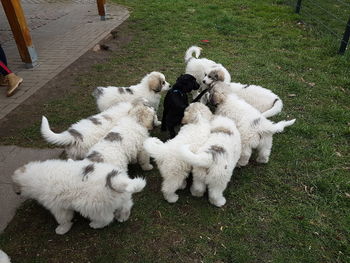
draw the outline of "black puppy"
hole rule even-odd
[[[200,86],[196,81],[196,80],[192,75],[188,74],[184,74],[184,75],[179,76],[175,84],[167,93],[164,100],[163,109],[162,125],[161,127],[162,131],[168,130],[171,138],[175,137],[176,133],[174,128],[182,123],[181,122],[184,115],[184,112],[188,104],[189,106],[187,93],[188,93],[194,90],[198,90]]]

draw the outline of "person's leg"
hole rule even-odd
[[[12,96],[17,88],[23,81],[23,79],[12,72],[7,66],[7,60],[4,51],[0,45],[0,75],[5,77],[0,79],[0,85],[6,86],[8,87],[7,92],[7,96]]]
[[[6,56],[3,49],[2,48],[0,44],[0,71],[1,75],[5,76],[11,73],[12,73],[10,69],[8,69],[7,65],[7,61]]]

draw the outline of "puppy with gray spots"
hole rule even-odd
[[[157,110],[160,102],[161,94],[165,91],[169,90],[170,86],[168,82],[166,82],[165,77],[162,73],[158,72],[151,72],[144,77],[139,84],[134,85],[129,87],[116,87],[112,86],[104,87],[97,87],[93,93],[93,95],[96,99],[97,106],[100,111],[103,111],[116,104],[119,102],[131,101],[137,98],[144,98],[148,100],[151,106]]]
[[[138,105],[147,104],[147,101],[143,99],[137,99],[132,102],[121,102],[103,112],[82,120],[74,124],[67,130],[61,133],[54,133],[50,128],[47,118],[42,116],[41,133],[46,141],[52,144],[65,146],[67,157],[75,160],[84,158],[92,146],[98,142],[102,138],[115,126],[118,120],[127,115],[132,108]]]
[[[87,160],[78,161],[50,160],[40,162],[32,162],[25,165],[15,171],[12,177],[16,193],[21,195],[26,198],[34,199],[50,211],[54,216],[59,225],[56,229],[56,233],[62,235],[68,232],[72,226],[72,221],[75,210],[83,216],[91,220],[90,227],[95,229],[104,227],[111,223],[115,218],[120,222],[124,222],[129,218],[131,209],[133,205],[132,194],[140,191],[145,187],[146,183],[144,179],[140,178],[130,179],[125,171],[121,171],[117,169],[112,165],[104,163],[92,163]]]
[[[271,90],[255,85],[250,85],[232,82],[230,85],[221,85],[220,82],[225,82],[225,73],[222,69],[218,68],[212,70],[204,76],[203,83],[211,87],[215,85],[217,90],[218,90],[220,86],[222,91],[228,93],[233,93],[241,98],[261,112],[264,117],[267,118],[271,117],[281,112],[283,107],[283,103],[281,99],[275,94]]]
[[[154,120],[156,116],[156,112],[153,108],[142,105],[137,105],[129,111],[128,115],[120,119],[117,125],[111,129],[107,135],[92,147],[87,155],[87,159],[94,162],[104,162],[112,164],[117,168],[121,170],[127,171],[129,163],[137,161],[143,170],[150,170],[154,167],[150,163],[150,158],[147,152],[144,150],[143,145],[144,141],[149,137],[149,131],[153,129]]]
[[[225,82],[229,83],[231,82],[231,78],[230,74],[224,66],[206,58],[199,58],[202,48],[196,46],[192,46],[185,52],[185,60],[186,66],[185,73],[195,76],[196,80],[200,85],[200,89],[192,92],[193,97],[199,96],[197,95],[208,87],[203,81],[205,74],[209,72],[215,68],[221,69],[224,73],[223,77]],[[201,100],[202,101],[206,100],[204,95]],[[194,52],[195,56],[192,56]]]
[[[238,166],[244,166],[248,164],[253,149],[258,149],[258,156],[256,161],[260,163],[268,163],[272,146],[272,138],[273,134],[281,132],[287,127],[293,125],[295,121],[295,119],[288,121],[282,121],[275,123],[267,119],[255,108],[233,93],[228,94],[224,93],[214,85],[210,93],[210,102],[215,108],[216,106],[215,114],[219,114],[225,116],[234,120],[241,135],[242,150],[240,158],[238,162]],[[220,84],[220,89],[224,85],[229,89],[229,84],[222,82]]]
[[[211,132],[208,139],[197,151],[193,152],[190,149],[190,145],[184,145],[180,147],[180,158],[186,162],[193,166],[192,172],[193,176],[193,183],[191,187],[191,192],[193,196],[202,197],[207,187],[208,187],[209,202],[218,207],[222,206],[227,202],[223,194],[231,177],[236,164],[240,157],[241,153],[241,141],[240,134],[233,120],[219,115],[215,115],[211,123]]]
[[[160,171],[162,178],[163,178],[162,187],[163,196],[168,202],[173,203],[178,200],[178,196],[175,192],[179,189],[184,189],[186,186],[186,179],[191,169],[191,165],[179,158],[178,148],[184,144],[191,144],[191,150],[195,151],[208,139],[210,132],[210,122],[212,115],[208,107],[201,103],[198,102],[190,104],[186,109],[182,121],[183,125],[176,137],[164,143],[157,138],[149,138],[144,143],[144,148],[155,160]]]

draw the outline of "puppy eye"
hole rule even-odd
[[[162,84],[163,86],[165,83],[165,81],[163,81]]]
[[[204,75],[207,76],[206,72]]]

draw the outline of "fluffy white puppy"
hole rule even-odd
[[[150,163],[150,157],[143,147],[143,143],[149,136],[149,130],[153,130],[153,125],[156,114],[153,108],[142,105],[138,105],[130,110],[128,116],[121,118],[116,126],[112,128],[106,136],[92,147],[87,155],[87,159],[94,162],[104,162],[112,164],[117,168],[126,171],[128,170],[128,163],[138,161],[143,170],[150,170],[154,167]]]
[[[208,87],[203,81],[205,75],[209,73],[213,68],[221,69],[224,73],[224,82],[231,83],[231,78],[230,74],[223,65],[217,63],[211,60],[204,58],[199,58],[202,49],[197,46],[192,46],[186,51],[185,55],[186,71],[185,69],[186,74],[193,75],[196,79],[197,83],[201,86],[198,90],[191,92],[195,98],[198,94],[202,91]],[[195,53],[195,57],[193,57],[193,53]]]
[[[249,85],[238,83],[231,82],[230,85],[225,85],[221,88],[225,89],[222,91],[228,93],[232,92],[234,93],[261,112],[263,116],[267,118],[275,115],[282,111],[283,103],[281,99],[275,94],[271,90],[255,85]],[[204,77],[203,82],[209,86],[213,86],[217,81],[221,82],[225,80],[225,72],[220,69],[214,69],[210,72]]]
[[[6,253],[0,249],[0,263],[11,263],[10,259]]]
[[[182,189],[186,187],[186,179],[191,169],[191,165],[179,158],[178,149],[182,144],[191,144],[191,149],[195,151],[206,141],[210,133],[210,121],[212,117],[212,114],[208,108],[203,103],[192,103],[186,108],[182,122],[184,125],[180,130],[176,137],[164,143],[156,138],[149,138],[144,143],[145,150],[155,159],[163,179],[162,186],[162,190],[164,197],[168,202],[173,203],[178,200],[178,196],[175,192],[179,189]]]
[[[144,77],[139,84],[128,87],[116,87],[112,86],[104,87],[97,87],[93,93],[93,95],[96,99],[97,106],[100,111],[103,111],[114,105],[119,102],[126,101],[131,101],[137,98],[144,98],[148,100],[151,106],[157,110],[158,108],[162,92],[169,90],[170,86],[168,82],[166,82],[165,77],[162,73],[158,72],[151,72]]]
[[[236,164],[240,157],[241,153],[241,141],[240,134],[233,120],[219,115],[215,115],[211,123],[211,133],[207,141],[194,154],[190,149],[189,145],[184,145],[180,147],[180,157],[184,161],[192,165],[193,183],[191,187],[191,192],[193,196],[202,197],[207,187],[208,187],[209,200],[213,205],[220,207],[226,203],[226,200],[223,194],[231,177]]]
[[[144,99],[138,99],[131,102],[122,102],[101,113],[91,116],[87,119],[83,119],[73,125],[67,130],[61,133],[54,133],[50,128],[47,118],[42,116],[41,133],[44,139],[48,142],[57,145],[61,145],[65,146],[67,157],[73,159],[83,159],[86,155],[91,147],[107,134],[116,124],[119,119],[127,115],[132,108],[140,104],[148,104]]]
[[[211,91],[210,100],[211,104],[217,107],[215,113],[228,117],[234,120],[241,135],[242,149],[241,156],[237,165],[244,166],[248,164],[253,149],[257,148],[258,152],[257,162],[262,163],[267,163],[271,152],[272,144],[272,138],[273,134],[283,131],[285,127],[291,126],[295,121],[295,119],[288,121],[282,121],[275,123],[267,119],[255,108],[239,97],[235,93],[227,94],[215,90],[222,88],[223,85],[229,86],[229,84],[222,82],[217,82]]]
[[[132,194],[140,191],[144,188],[146,183],[144,179],[140,178],[130,179],[124,171],[117,170],[114,166],[104,163],[92,163],[87,160],[78,161],[50,160],[42,162],[32,162],[16,170],[12,178],[14,183],[14,188],[15,192],[22,195],[27,198],[35,199],[52,213],[59,225],[56,229],[56,234],[64,234],[69,231],[73,223],[71,222],[75,210],[83,216],[91,220],[90,227],[95,229],[104,227],[111,223],[115,217],[120,222],[126,221],[129,217],[131,209],[133,205]]]

